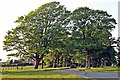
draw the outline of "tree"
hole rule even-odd
[[[6,37],[5,35],[4,46],[4,50],[9,51],[17,50],[17,53],[12,54],[12,56],[30,57],[31,58],[34,60],[35,60],[35,65],[34,69],[38,69],[38,66],[41,60],[43,60],[43,58],[45,55],[45,54],[49,53],[50,50],[55,50],[55,48],[60,48],[62,44],[61,43],[62,41],[65,37],[66,26],[68,21],[67,18],[70,15],[68,15],[70,12],[66,10],[66,8],[62,5],[59,4],[59,2],[52,2],[45,4],[40,7],[37,9],[31,12],[27,15],[19,17],[16,21],[18,24],[18,26],[10,31],[8,31]]]
[[[102,49],[94,50],[94,55],[92,55],[92,59],[94,63],[95,61],[95,65],[93,62],[93,67],[99,67],[102,66],[100,67],[107,66],[111,66],[113,62],[114,64],[116,61],[115,60],[115,56],[116,52],[113,46],[109,46],[105,49]]]
[[[86,67],[89,68],[90,68],[90,62],[91,54],[93,54],[94,49],[98,49],[103,48],[105,50],[109,45],[110,47],[110,43],[109,38],[113,35],[110,32],[111,30],[115,28],[115,26],[116,22],[114,18],[111,18],[111,14],[110,16],[106,11],[97,10],[93,10],[86,7],[83,7],[79,8],[73,11],[71,18],[72,22],[71,20],[71,26],[72,24],[71,28],[72,36],[71,34],[72,40],[72,44],[73,42],[76,46],[76,49],[84,50],[86,53]]]
[[[1,59],[0,59],[1,62],[3,60]]]
[[[109,38],[112,36],[111,31],[111,30],[115,28],[115,26],[116,22],[114,18],[111,18],[111,15],[104,11],[98,10],[93,10],[86,7],[79,8],[73,11],[72,13],[65,8],[64,6],[59,4],[59,2],[52,2],[45,4],[33,11],[32,11],[27,15],[19,17],[16,21],[18,25],[17,27],[11,30],[9,30],[5,36],[4,44],[3,49],[7,51],[14,51],[16,52],[8,55],[10,56],[29,57],[35,61],[35,65],[34,69],[38,69],[38,66],[41,61],[42,63],[42,69],[45,56],[50,53],[52,55],[53,59],[53,65],[55,65],[57,61],[57,66],[59,63],[59,56],[61,56],[61,60],[67,64],[68,59],[70,55],[75,54],[75,55],[79,53],[82,55],[84,55],[80,53],[86,53],[86,67],[90,69],[90,59],[92,55],[92,58],[94,53],[95,55],[97,50],[97,54],[104,53],[106,49],[110,46],[110,42]]]
[[[117,66],[120,67],[120,37],[118,37],[118,39],[114,42],[118,45],[116,47],[117,51],[117,55],[116,53],[117,59]]]

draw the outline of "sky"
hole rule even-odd
[[[7,60],[7,56],[6,55],[10,52],[3,51],[3,43],[4,37],[7,31],[10,30],[12,29],[10,28],[15,28],[16,26],[16,24],[14,22],[19,16],[26,15],[31,11],[36,9],[42,5],[49,2],[56,1],[60,2],[61,5],[66,5],[64,6],[68,8],[67,9],[72,11],[79,7],[88,7],[92,9],[98,10],[102,10],[106,11],[110,14],[111,14],[113,18],[115,18],[118,23],[118,1],[120,0],[0,0],[0,29],[1,27],[0,32],[0,59],[1,57],[2,61],[6,61]],[[118,25],[116,25],[116,27],[113,32],[112,30],[113,37],[118,37]]]

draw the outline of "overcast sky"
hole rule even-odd
[[[118,23],[118,1],[120,0],[0,0],[0,29],[1,27],[0,34],[0,59],[1,57],[4,62],[7,59],[6,54],[8,54],[7,52],[3,51],[3,47],[2,49],[4,37],[7,31],[11,29],[12,28],[16,27],[16,24],[13,22],[20,16],[25,15],[29,13],[31,11],[37,8],[43,4],[48,2],[55,1],[59,1],[61,4],[66,6],[68,10],[74,11],[73,10],[79,7],[86,7],[86,6],[92,9],[97,9],[106,11],[110,14],[111,14],[113,18],[115,18]],[[118,29],[116,24],[116,28],[112,33],[114,37],[117,37],[118,35]]]

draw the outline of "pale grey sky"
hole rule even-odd
[[[16,24],[13,22],[20,16],[25,15],[29,13],[31,11],[35,9],[45,3],[53,1],[59,1],[61,4],[66,6],[68,10],[74,11],[73,10],[79,7],[84,7],[86,6],[92,9],[97,9],[106,11],[114,17],[118,23],[118,1],[120,0],[0,0],[0,27],[1,27],[0,34],[0,59],[1,57],[4,62],[7,59],[6,54],[10,53],[8,52],[3,51],[3,47],[2,49],[3,44],[4,36],[8,30],[10,30],[12,28],[16,27]],[[118,29],[116,24],[116,29],[112,32],[114,37],[117,37],[118,35]]]

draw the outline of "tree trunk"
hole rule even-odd
[[[57,67],[56,66],[56,60],[57,59],[53,58],[53,68]]]
[[[92,58],[92,67],[97,67],[97,63],[95,58]]]
[[[105,66],[104,65],[104,58],[102,58],[101,61],[101,67]]]
[[[65,59],[66,66],[67,68],[67,59]]]
[[[34,69],[38,69],[39,63],[40,63],[40,59],[38,58],[36,58],[35,66]]]
[[[87,53],[86,60],[86,68],[90,68],[90,55],[91,54]]]
[[[44,61],[42,59],[42,68],[43,70]]]
[[[101,58],[98,57],[97,60],[97,67],[100,67],[101,65]]]
[[[57,65],[55,66],[59,67],[59,55],[57,58]]]

